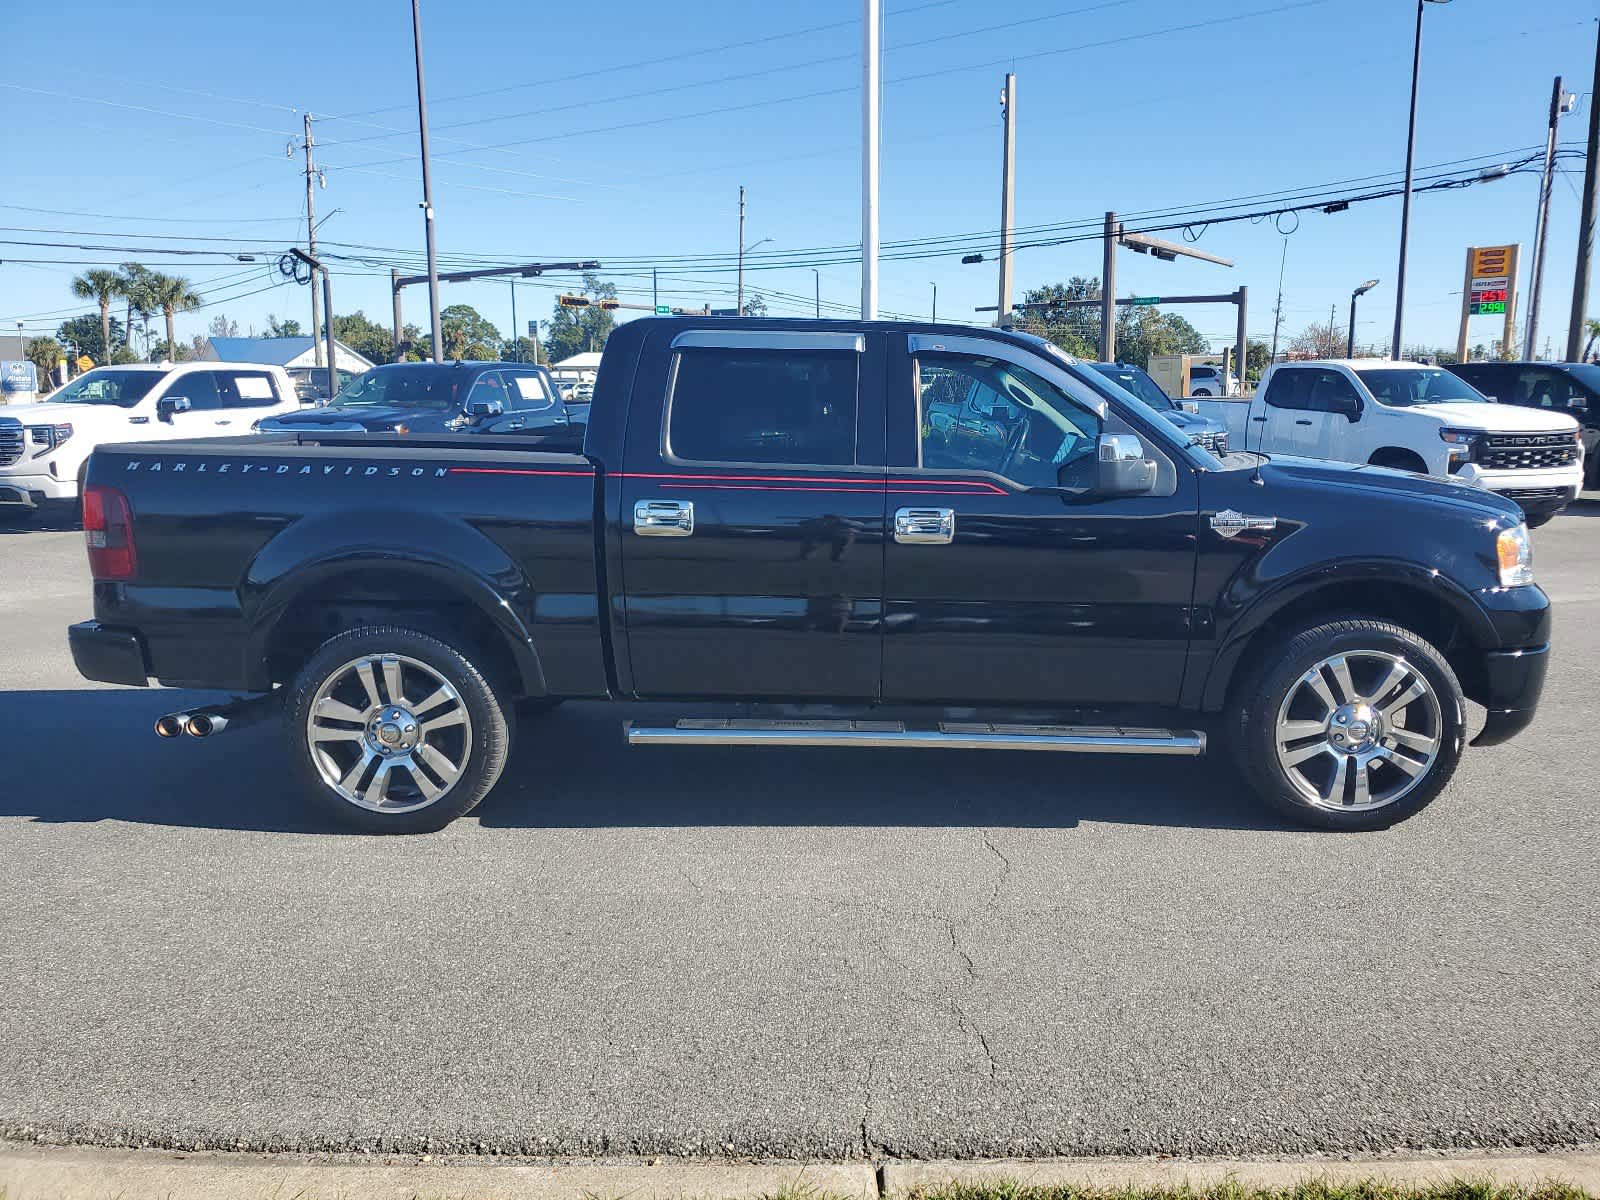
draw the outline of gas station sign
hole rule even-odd
[[[1504,328],[1500,341],[1502,354],[1508,355],[1513,352],[1516,278],[1520,244],[1468,248],[1458,348],[1458,354],[1464,359],[1468,340],[1467,329],[1469,319],[1474,316],[1491,315],[1501,318]]]

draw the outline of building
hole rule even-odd
[[[320,340],[307,336],[269,338],[211,337],[206,340],[201,360],[252,363],[284,366],[304,395],[314,389],[317,394],[328,395],[325,380],[314,383],[313,378]],[[341,342],[335,341],[335,352],[341,385],[351,377],[372,369],[375,364]]]

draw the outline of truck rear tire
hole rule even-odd
[[[286,723],[291,758],[300,777],[319,806],[342,823],[373,833],[433,833],[473,809],[497,782],[508,756],[511,732],[506,701],[462,650],[428,634],[405,628],[380,626],[354,629],[326,641],[306,663],[291,686]]]
[[[1458,679],[1441,654],[1423,638],[1395,624],[1363,618],[1329,620],[1290,635],[1263,649],[1256,669],[1242,683],[1228,726],[1238,764],[1256,792],[1275,809],[1300,823],[1328,829],[1352,831],[1386,828],[1417,813],[1441,792],[1457,768],[1464,742],[1464,699]]]

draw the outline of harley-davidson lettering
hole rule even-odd
[[[172,462],[133,460],[126,464],[125,471],[149,473],[180,473],[193,468],[194,473],[227,473],[237,468],[239,474],[254,474],[310,476],[314,475],[365,478],[380,476],[390,478],[405,476],[416,479],[430,475],[436,478],[446,477],[451,469],[447,466],[430,468],[398,466],[352,466],[324,465],[319,469],[311,465],[238,463],[228,462],[213,464],[207,462],[191,463],[187,461]]]

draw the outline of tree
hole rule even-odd
[[[125,301],[125,323],[131,336],[135,315],[141,318],[148,317],[157,308],[152,295],[152,281],[155,274],[139,263],[123,263],[119,269],[120,278],[119,294]]]
[[[286,319],[280,322],[275,316],[269,313],[267,326],[262,336],[269,338],[294,337],[302,336],[302,329],[299,322],[293,319]]]
[[[1265,369],[1270,363],[1270,348],[1266,342],[1257,340],[1247,340],[1246,359],[1247,378],[1251,380],[1259,380]]]
[[[1016,313],[1018,326],[1048,340],[1074,356],[1094,360],[1098,358],[1100,314],[1096,306],[1076,306],[1050,310],[1024,309]],[[1098,300],[1101,294],[1099,279],[1075,276],[1064,283],[1050,284],[1026,291],[1023,298],[1025,304],[1059,304],[1067,301]]]
[[[1347,337],[1345,329],[1333,318],[1328,322],[1312,322],[1289,340],[1288,347],[1290,354],[1304,358],[1328,359],[1344,357],[1347,349]]]
[[[74,296],[84,299],[93,299],[99,307],[101,332],[100,347],[105,348],[111,346],[111,303],[122,294],[123,279],[116,271],[100,268],[89,270],[72,280],[70,286]],[[102,363],[109,360],[100,354],[90,355]],[[83,348],[80,342],[80,352],[87,353]]]
[[[757,293],[753,293],[745,300],[742,315],[747,316],[763,317],[768,315],[767,307],[763,298]]]
[[[223,314],[218,314],[209,322],[207,330],[208,336],[213,337],[235,338],[239,336],[239,328],[237,322],[231,321]]]
[[[470,305],[458,304],[446,307],[439,313],[443,342],[444,357],[452,360],[499,359],[502,339],[498,329]]]
[[[150,278],[148,295],[153,307],[160,309],[164,316],[167,336],[165,349],[169,352],[182,352],[176,343],[175,328],[175,312],[180,311],[191,311],[200,307],[202,300],[189,280],[182,277],[153,273]]]
[[[548,357],[544,352],[544,346],[527,337],[519,337],[510,348],[509,352],[513,360],[518,362],[548,364]]]
[[[47,380],[51,378],[53,371],[64,356],[63,346],[53,338],[47,336],[34,338],[27,341],[24,351],[28,360],[34,364],[40,377],[41,391],[48,390]]]
[[[120,319],[111,316],[107,323],[110,335],[109,351],[102,339],[103,333],[100,318],[92,312],[62,322],[58,327],[56,338],[64,344],[71,343],[78,348],[79,353],[88,355],[98,365],[121,361],[131,361],[133,356],[127,346],[126,331]]]
[[[346,346],[375,363],[394,361],[394,349],[392,333],[386,328],[365,317],[364,312],[359,310],[352,314],[333,318],[334,337]]]
[[[602,349],[615,323],[613,313],[594,304],[580,309],[564,308],[557,303],[551,320],[545,323],[545,348],[550,362],[558,362],[577,353]],[[581,293],[592,300],[617,299],[616,286],[601,281],[597,275],[585,273]]]
[[[1122,307],[1118,317],[1116,347],[1118,361],[1146,367],[1152,354],[1195,354],[1208,352],[1210,346],[1202,334],[1185,318],[1173,313],[1163,313],[1154,306]]]
[[[1588,360],[1594,347],[1596,340],[1600,338],[1600,319],[1591,318],[1586,321],[1585,326],[1588,336],[1587,342],[1580,356],[1580,361]]]

